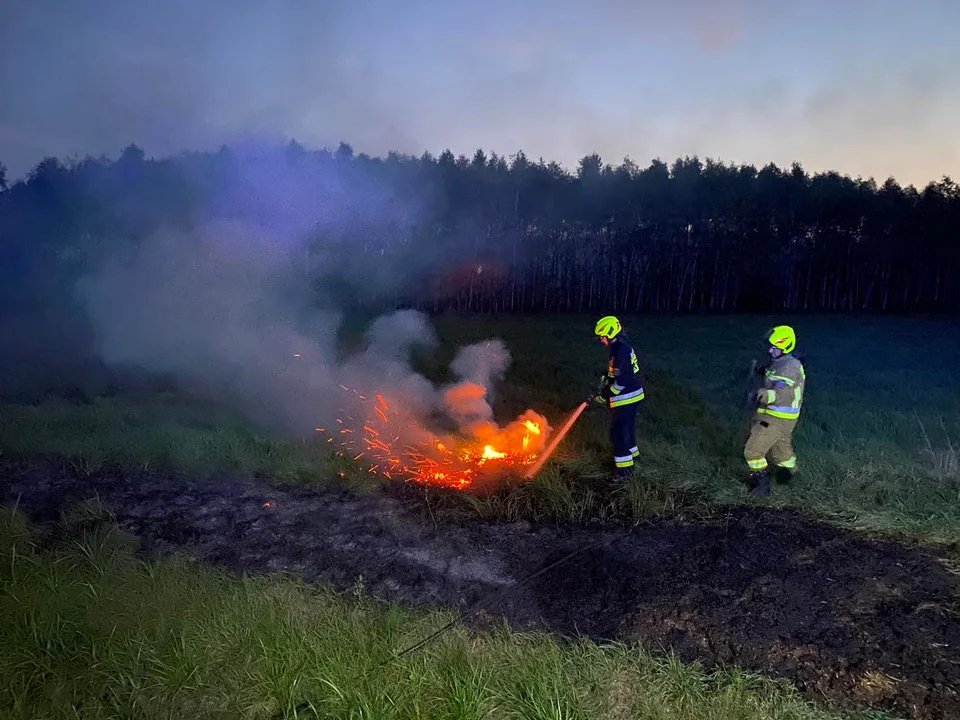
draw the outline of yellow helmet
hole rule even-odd
[[[792,352],[796,345],[796,337],[795,332],[791,326],[781,325],[775,327],[768,332],[767,339],[770,345],[778,348],[785,354]]]
[[[612,339],[616,337],[621,332],[622,328],[620,321],[614,316],[605,316],[598,321],[595,327],[595,335]]]

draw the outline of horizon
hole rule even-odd
[[[341,5],[282,0],[270,8],[247,0],[196,5],[183,0],[126,5],[112,0],[92,0],[81,8],[65,0],[7,3],[0,11],[0,157],[12,182],[23,178],[45,158],[115,157],[133,143],[154,159],[214,150],[253,138],[281,145],[295,140],[308,149],[335,149],[341,140],[366,155],[472,154],[478,149],[508,157],[519,151],[574,171],[580,158],[596,153],[614,167],[628,157],[643,168],[654,158],[701,157],[739,165],[790,167],[796,161],[809,173],[825,172],[917,187],[960,175],[960,88],[951,69],[960,65],[960,2],[925,0],[912,5],[854,0],[839,8],[821,0],[794,7],[751,0],[681,0],[669,6],[619,0],[532,2],[522,6],[496,0],[479,8],[459,2],[432,9],[425,0],[412,0],[403,7],[380,0]]]
[[[763,163],[740,162],[693,154],[672,157],[657,156],[643,162],[629,156],[615,161],[601,157],[602,168],[615,170],[627,160],[635,164],[637,171],[644,171],[659,161],[672,170],[673,162],[698,159],[702,164],[712,161],[728,167],[740,167],[753,166],[758,172],[771,165],[786,174],[796,165],[810,178],[820,175],[836,174],[856,182],[874,182],[879,189],[887,180],[893,179],[902,190],[914,189],[920,191],[930,185],[937,185],[944,181],[960,182],[949,172],[920,184],[905,182],[893,176],[881,177],[845,173],[835,168],[811,169],[798,160],[781,164],[771,161]],[[143,152],[143,162],[175,162],[192,154],[215,155],[224,148],[242,157],[244,150],[252,147],[250,142],[233,144],[223,143],[214,147],[182,150],[162,155],[153,155],[136,143],[130,143],[112,153],[76,155],[66,157],[48,156],[43,158],[18,177],[7,171],[6,180],[11,187],[18,182],[27,182],[31,173],[45,160],[54,159],[68,169],[87,161],[117,163],[127,148],[134,147]],[[496,149],[478,148],[470,152],[458,153],[449,148],[435,151],[429,149],[419,153],[406,153],[395,150],[387,150],[380,154],[367,153],[344,140],[328,145],[314,147],[292,138],[284,141],[274,141],[256,145],[257,151],[282,152],[293,144],[299,145],[307,155],[325,153],[333,157],[341,143],[351,148],[354,160],[364,156],[372,160],[386,161],[390,155],[417,161],[426,156],[435,161],[445,152],[450,151],[456,159],[464,157],[471,161],[476,152],[483,152],[488,163],[495,154],[510,166],[516,153],[500,153]],[[580,159],[600,153],[586,153],[571,166],[546,157],[534,157],[524,152],[530,165],[555,165],[570,176],[576,179]]]

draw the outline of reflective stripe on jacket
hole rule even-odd
[[[639,402],[645,398],[643,379],[636,354],[628,339],[622,334],[611,342],[607,376],[608,389],[605,394],[611,408],[627,405]]]
[[[785,419],[795,419],[799,417],[802,405],[805,382],[805,370],[800,360],[789,354],[774,359],[766,371],[762,388],[759,392],[760,405],[758,413]]]

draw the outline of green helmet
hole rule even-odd
[[[597,323],[595,327],[595,335],[601,337],[605,337],[612,340],[621,332],[622,326],[617,317],[611,315],[601,318]]]
[[[784,325],[773,327],[767,334],[767,340],[769,344],[780,349],[785,354],[792,352],[796,345],[796,337],[795,332],[792,327]]]

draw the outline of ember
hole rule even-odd
[[[369,472],[389,478],[395,477],[421,483],[460,489],[473,485],[480,476],[496,475],[513,470],[519,475],[520,468],[534,464],[550,432],[546,418],[529,409],[515,421],[502,428],[490,422],[475,423],[470,428],[471,437],[439,436],[419,428],[415,419],[390,403],[379,392],[374,398],[367,398],[354,390],[343,388],[361,401],[363,420],[351,417],[337,420],[343,456],[370,463]],[[420,436],[411,443],[411,433]],[[321,428],[317,428],[317,432],[327,432]],[[355,433],[350,424],[358,428]]]

